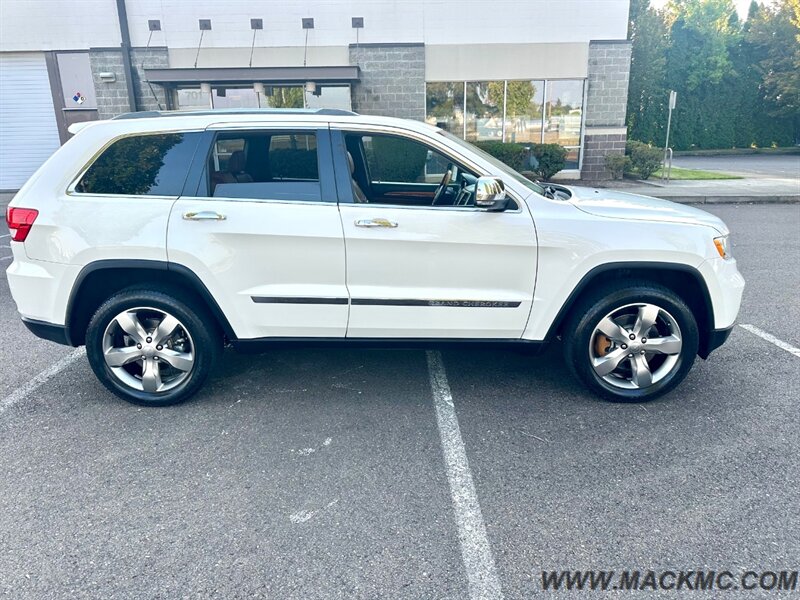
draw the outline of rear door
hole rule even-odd
[[[293,126],[207,130],[205,149],[197,154],[182,197],[173,206],[170,216],[167,248],[169,261],[189,268],[201,278],[226,315],[239,339],[286,337],[344,337],[348,315],[348,299],[345,281],[345,249],[332,168],[328,128],[300,124]]]

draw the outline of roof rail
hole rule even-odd
[[[341,109],[325,108],[311,109],[283,108],[266,108],[262,109],[229,109],[186,111],[147,111],[129,112],[114,116],[112,120],[170,117],[185,116],[210,116],[233,115],[299,115],[297,114],[328,116],[357,116],[357,113]]]

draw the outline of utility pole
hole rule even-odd
[[[669,180],[669,172],[671,169],[671,150],[669,147],[669,142],[672,112],[676,105],[677,91],[671,90],[669,95],[668,116],[664,154],[662,169],[662,179]],[[669,153],[669,163],[667,162],[668,158]]]

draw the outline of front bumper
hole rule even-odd
[[[712,302],[714,317],[714,323],[708,325],[711,330],[724,330],[732,327],[740,309],[745,282],[738,270],[736,260],[731,258],[729,259],[715,258],[704,261],[698,268],[705,281]]]
[[[727,328],[711,330],[701,341],[698,354],[702,359],[707,359],[710,354],[726,342],[732,331],[734,326],[733,325]]]

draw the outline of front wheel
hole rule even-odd
[[[654,284],[640,283],[624,289],[607,287],[598,290],[582,301],[573,313],[564,331],[564,351],[569,370],[591,389],[606,399],[618,402],[631,402],[651,400],[672,390],[682,381],[692,366],[698,350],[699,338],[697,323],[689,307],[675,294],[666,288]]]
[[[179,296],[158,291],[139,289],[127,289],[111,297],[96,311],[89,324],[86,335],[87,357],[96,376],[112,392],[131,403],[148,406],[165,406],[180,403],[196,393],[205,381],[217,357],[220,345],[216,327],[202,308]]]

